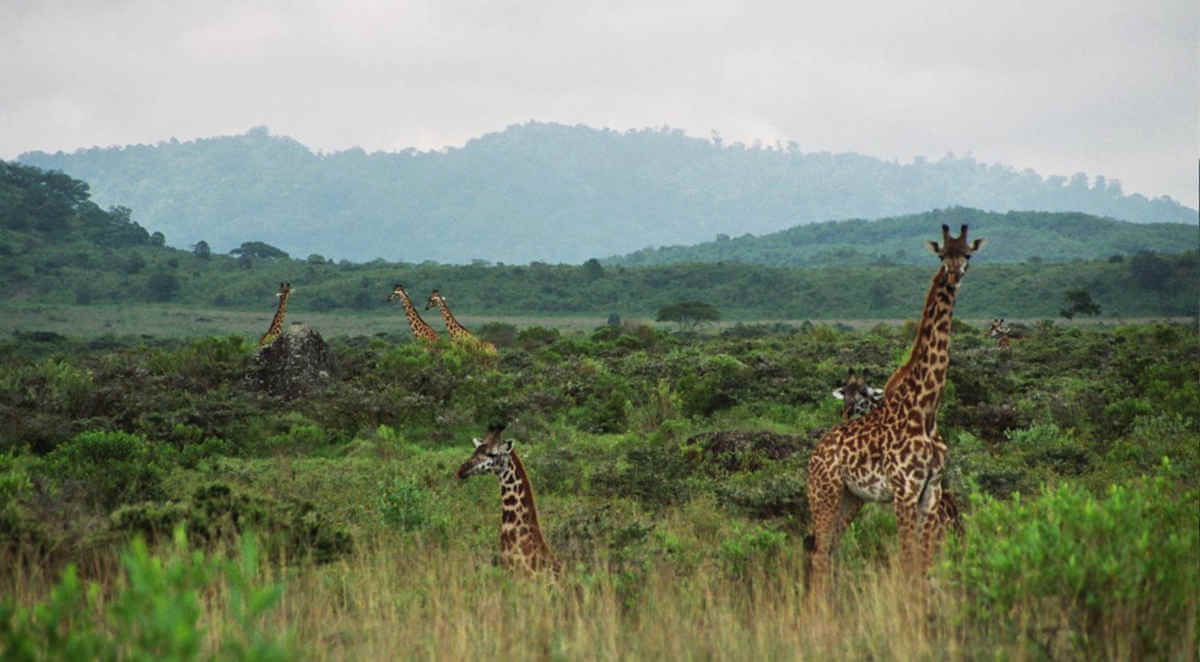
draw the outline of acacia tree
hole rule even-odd
[[[1093,301],[1088,292],[1084,289],[1075,289],[1069,290],[1065,293],[1067,307],[1059,312],[1065,319],[1072,319],[1075,314],[1093,315],[1098,315],[1101,311],[1100,306]]]
[[[681,331],[691,331],[701,324],[720,320],[720,312],[710,304],[699,301],[684,301],[667,305],[657,310],[656,321],[663,322],[675,322],[679,324]]]

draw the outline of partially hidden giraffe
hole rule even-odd
[[[986,333],[986,337],[993,337],[997,339],[997,344],[998,348],[1003,350],[1011,348],[1011,331],[1005,324],[1004,318],[994,318],[989,329]]]
[[[438,333],[422,319],[412,303],[411,299],[400,283],[396,283],[391,293],[386,300],[390,302],[399,298],[403,306],[414,337],[423,341],[428,345],[433,345],[438,339]]]
[[[863,416],[883,400],[884,390],[869,386],[864,375],[850,368],[847,373],[846,379],[843,385],[832,392],[833,397],[843,401],[842,414],[842,420],[847,421],[856,416]]]
[[[831,556],[841,536],[866,501],[891,502],[896,510],[901,565],[912,575],[923,575],[947,526],[959,527],[954,501],[943,498],[941,482],[948,450],[935,425],[949,361],[950,327],[957,292],[971,255],[982,248],[982,238],[968,244],[965,223],[958,237],[951,237],[948,226],[942,225],[942,245],[930,240],[925,246],[942,261],[931,282],[909,360],[895,371],[885,386],[883,402],[866,416],[840,424],[829,431],[813,451],[808,463],[808,496],[812,518],[811,560],[813,596],[823,595],[831,575]]]
[[[258,346],[262,347],[269,344],[281,335],[282,331],[282,325],[286,315],[287,302],[292,290],[290,283],[280,282],[279,289],[276,295],[279,300],[276,312],[267,331],[259,340]]]
[[[500,562],[507,568],[532,573],[547,571],[557,575],[561,570],[561,564],[554,556],[540,529],[531,483],[521,461],[513,448],[513,441],[500,438],[504,426],[490,426],[482,441],[474,438],[475,452],[456,472],[459,479],[490,472],[499,477],[502,509],[500,532]]]
[[[426,311],[435,306],[439,308],[449,335],[453,341],[467,346],[480,349],[489,354],[496,354],[497,350],[494,344],[477,338],[456,320],[449,309],[444,296],[440,294],[439,289],[434,289],[427,300],[425,307]]]

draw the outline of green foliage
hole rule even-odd
[[[162,497],[162,483],[171,459],[162,446],[148,442],[140,436],[119,431],[90,431],[81,433],[46,456],[42,470],[46,478],[61,486],[74,485],[86,491],[92,504],[110,510],[120,504]]]
[[[242,257],[254,258],[273,259],[277,258],[286,259],[289,257],[288,253],[266,243],[259,241],[244,242],[237,248],[231,249],[230,254]]]
[[[380,513],[385,523],[404,532],[421,532],[443,544],[447,542],[453,527],[453,521],[429,491],[403,479],[395,478],[390,485],[380,485]]]
[[[1075,314],[1093,315],[1098,315],[1101,311],[1100,306],[1093,301],[1087,290],[1083,289],[1072,289],[1065,292],[1066,304],[1066,308],[1060,311],[1060,314],[1067,319],[1072,319]]]
[[[30,607],[19,607],[5,600],[0,602],[0,657],[15,662],[53,660],[215,660],[264,662],[291,659],[296,653],[286,637],[263,628],[262,617],[278,603],[283,590],[279,585],[263,584],[259,578],[259,549],[252,536],[244,539],[237,561],[208,556],[199,551],[190,551],[182,529],[176,531],[175,547],[165,558],[153,555],[139,538],[121,556],[123,587],[103,601],[99,584],[82,585],[74,566],[68,566],[46,600]],[[233,627],[216,635],[215,650],[206,645],[208,633],[198,625],[206,609],[200,595],[213,592],[218,585],[224,586]]]
[[[1036,498],[999,501],[984,497],[974,503],[966,535],[943,570],[968,593],[968,618],[989,629],[997,628],[1021,635],[1022,620],[1047,618],[1066,627],[1077,655],[1090,658],[1098,655],[1137,658],[1164,656],[1179,639],[1198,635],[1184,631],[1200,574],[1195,554],[1200,544],[1200,492],[1193,490],[1181,495],[1171,482],[1161,477],[1125,486],[1112,486],[1102,498],[1070,482],[1044,489]],[[1115,632],[1123,648],[1119,652],[1102,648]],[[1037,641],[1040,633],[1029,633]]]
[[[736,527],[733,534],[721,540],[717,549],[717,555],[724,570],[737,577],[745,576],[751,568],[771,567],[772,563],[781,555],[787,544],[788,538],[784,532],[775,531],[758,524]]]

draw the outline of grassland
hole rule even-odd
[[[1195,659],[1200,637],[1200,494],[1199,339],[1193,327],[1163,323],[1109,326],[1036,323],[1006,352],[976,327],[958,320],[939,426],[951,447],[947,487],[966,506],[966,535],[950,544],[925,584],[894,570],[895,523],[889,507],[868,506],[842,541],[835,598],[814,604],[806,598],[802,539],[808,529],[804,470],[811,442],[838,420],[839,403],[827,395],[852,365],[879,384],[905,356],[913,325],[728,325],[702,336],[682,336],[631,322],[612,328],[591,317],[578,332],[532,325],[503,336],[499,358],[489,362],[444,343],[434,353],[412,343],[399,314],[302,318],[326,335],[336,369],[294,398],[265,392],[250,379],[258,364],[251,346],[270,312],[213,313],[213,331],[192,332],[203,311],[164,307],[42,306],[24,322],[41,331],[57,316],[65,337],[11,336],[0,344],[0,641],[29,643],[27,657],[6,649],[10,659],[64,659],[68,641],[91,641],[90,656],[169,658],[171,631],[198,636],[190,659],[455,659],[502,656],[514,659]],[[568,569],[558,581],[524,580],[496,567],[499,489],[489,476],[459,482],[452,475],[486,425],[500,416],[531,474],[546,537]],[[261,562],[243,570],[249,535],[260,541]],[[136,537],[149,539],[153,556],[120,552]],[[84,582],[75,590],[57,581],[70,565]],[[190,552],[176,552],[171,541],[177,527],[190,539]],[[129,319],[150,337],[121,333]]]

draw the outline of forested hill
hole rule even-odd
[[[474,139],[461,148],[435,152],[367,153],[360,149],[318,155],[294,140],[257,128],[243,135],[51,154],[36,152],[22,154],[19,161],[89,181],[97,203],[135,208],[141,223],[164,232],[170,246],[187,247],[203,239],[221,253],[249,240],[264,241],[297,256],[316,254],[359,261],[377,258],[409,261],[578,262],[655,246],[698,243],[722,234],[769,233],[802,224],[842,218],[879,218],[959,205],[989,210],[1028,209],[1083,212],[1138,222],[1194,222],[1196,212],[1167,197],[1124,196],[1118,181],[1078,174],[1069,179],[951,156],[903,165],[857,154],[804,153],[803,146],[720,144],[664,128],[623,132],[532,122]]]
[[[1002,262],[1092,260],[1147,251],[1174,253],[1197,249],[1197,227],[1175,223],[1137,224],[1073,212],[989,212],[966,208],[952,208],[871,221],[861,219],[801,225],[779,232],[756,236],[748,234],[734,238],[722,234],[715,240],[691,246],[669,246],[650,248],[602,261],[609,264],[644,265],[730,261],[774,266],[923,264],[929,256],[920,248],[932,230],[945,223],[957,234],[960,224],[969,224],[975,236],[985,236],[989,245],[977,255],[975,262]]]

